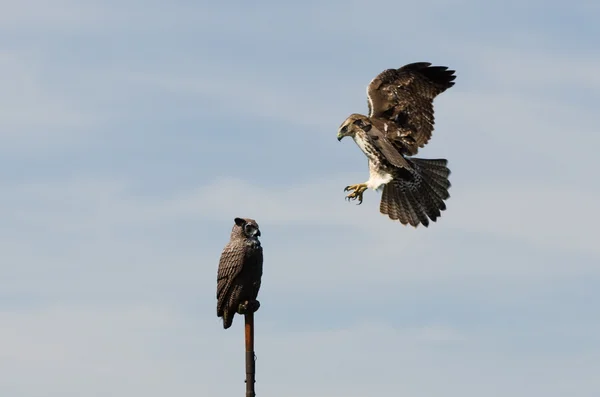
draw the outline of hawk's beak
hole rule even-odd
[[[344,135],[343,135],[339,133],[337,135],[337,140],[340,141],[343,139]]]

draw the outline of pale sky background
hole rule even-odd
[[[0,1],[0,396],[9,397],[241,396],[244,391],[243,320],[225,332],[215,313],[216,268],[235,216],[254,217],[261,225],[266,267],[256,320],[257,394],[261,397],[361,397],[366,396],[457,397],[596,397],[600,395],[600,240],[599,223],[600,73],[600,4],[597,0],[551,1],[289,1],[15,1]],[[381,70],[417,61],[428,61],[457,70],[456,85],[436,100],[436,131],[420,157],[448,159],[452,170],[449,208],[429,229],[403,227],[378,213],[379,193],[367,192],[362,207],[344,201],[343,187],[367,179],[366,161],[352,140],[336,142],[336,129],[348,114],[367,111],[365,86]]]

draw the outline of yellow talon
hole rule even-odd
[[[345,188],[344,191],[353,191],[348,195],[346,196],[346,200],[351,201],[349,200],[354,200],[358,199],[359,201],[357,205],[361,204],[363,200],[363,194],[367,189],[367,184],[363,183],[361,184],[350,185]]]

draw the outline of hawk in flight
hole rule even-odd
[[[261,244],[258,238],[261,234],[259,227],[255,220],[247,218],[235,218],[230,240],[224,248],[220,258],[217,277],[217,316],[223,318],[223,327],[227,330],[232,324],[235,313],[244,314],[249,311],[256,312],[261,305],[256,299],[260,288],[263,269],[263,253]]]
[[[450,174],[446,159],[421,159],[412,157],[430,140],[434,127],[433,99],[454,85],[455,76],[454,71],[442,66],[433,66],[426,62],[410,63],[398,69],[389,69],[382,72],[371,81],[367,88],[369,115],[351,114],[339,127],[337,137],[339,141],[346,136],[351,136],[368,159],[369,171],[369,179],[364,183],[347,186],[344,191],[352,191],[345,198],[362,202],[364,191],[368,189],[378,190],[383,187],[379,211],[393,220],[398,220],[404,225],[410,224],[415,227],[421,224],[427,227],[430,219],[434,222],[446,208],[444,201],[449,198],[448,190],[451,185],[448,178]]]

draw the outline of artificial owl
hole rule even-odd
[[[255,312],[261,305],[256,299],[260,288],[263,264],[263,254],[261,244],[258,238],[261,234],[259,227],[254,219],[244,218],[235,218],[230,240],[224,248],[220,258],[217,277],[217,316],[223,318],[223,326],[226,330],[232,325],[234,313],[244,314],[248,311]]]

